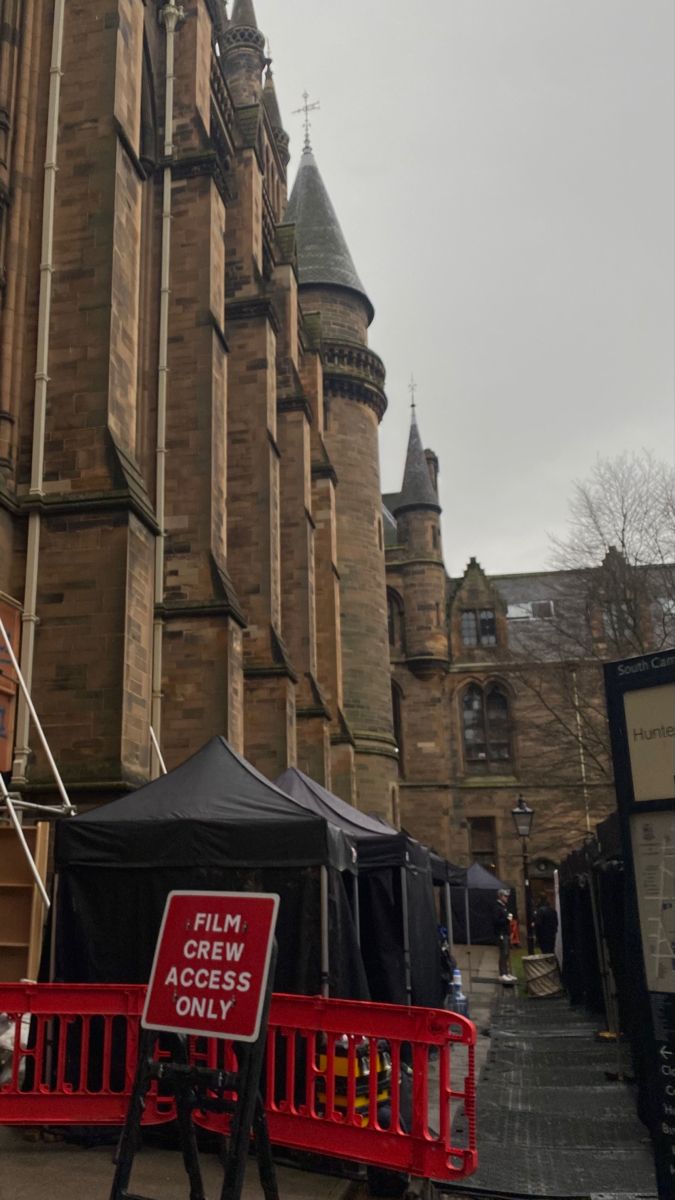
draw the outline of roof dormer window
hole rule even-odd
[[[495,609],[464,609],[461,614],[460,628],[462,644],[467,647],[484,646],[493,646],[497,643]]]

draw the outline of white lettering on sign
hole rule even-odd
[[[206,932],[225,933],[232,931],[238,934],[241,930],[241,914],[225,914],[198,912],[195,917],[194,927],[196,931],[202,929]]]
[[[199,1018],[209,1020],[225,1020],[229,1011],[235,1002],[232,1000],[228,1001],[218,1000],[219,1010],[213,998],[193,996],[179,996],[176,1003],[176,1011],[179,1016],[184,1017]]]
[[[675,664],[675,655],[670,655],[656,654],[648,660],[644,659],[631,663],[623,663],[618,665],[618,672],[619,676],[632,675],[651,669],[661,669]]]

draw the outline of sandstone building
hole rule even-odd
[[[0,608],[67,786],[77,804],[100,803],[144,782],[160,769],[149,735],[153,727],[169,767],[221,732],[270,779],[294,763],[340,796],[405,827],[457,862],[476,857],[512,881],[520,878],[520,853],[509,814],[520,791],[536,811],[532,850],[541,878],[614,804],[600,728],[597,755],[592,748],[600,681],[596,661],[574,652],[553,654],[550,635],[579,581],[545,574],[489,578],[473,559],[461,580],[449,579],[443,561],[436,456],[425,450],[413,421],[401,493],[380,499],[378,429],[386,408],[384,365],[367,344],[373,312],[310,147],[302,151],[292,194],[288,197],[289,144],[252,1],[188,0],[180,9],[170,0],[0,0]],[[0,772],[27,800],[52,800],[53,783],[6,656],[0,658]]]
[[[153,727],[169,767],[220,732],[270,778],[294,763],[347,799],[393,820],[397,814],[397,752],[393,737],[387,641],[384,548],[378,462],[378,426],[386,407],[383,363],[367,345],[372,309],[308,144],[288,203],[289,146],[252,1],[190,0],[179,10],[171,0],[3,0],[0,36],[0,339],[0,602],[54,752],[74,801],[104,801],[157,773],[148,730]],[[7,664],[2,675],[1,768],[26,798],[51,795],[52,781]]]
[[[675,606],[672,567],[634,569],[611,547],[602,566],[588,572],[571,570],[489,576],[473,557],[461,578],[449,578],[444,567],[437,485],[439,460],[431,450],[424,451],[414,408],[401,492],[383,496],[387,568],[388,619],[395,729],[399,751],[401,824],[447,857],[463,865],[476,860],[520,888],[522,877],[522,846],[510,814],[521,794],[535,813],[529,847],[533,896],[550,888],[554,870],[566,853],[580,845],[615,805],[605,714],[602,661],[673,644]]]

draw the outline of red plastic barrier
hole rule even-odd
[[[477,1167],[474,1063],[475,1027],[467,1019],[446,1011],[275,994],[271,1004],[265,1087],[267,1120],[273,1143],[382,1166],[427,1178],[450,1181],[472,1173]],[[13,1020],[15,1051],[0,1074],[0,1124],[58,1124],[117,1125],[124,1121],[135,1072],[145,988],[131,985],[38,985],[0,984],[0,1009]],[[195,1062],[232,1067],[233,1047],[220,1039],[190,1038],[190,1056]],[[159,1095],[155,1084],[147,1099],[143,1123],[156,1124],[174,1119],[173,1099]],[[218,1114],[196,1112],[195,1121],[213,1131],[226,1132],[227,1118]],[[453,1118],[461,1108],[467,1117],[466,1144],[455,1144],[452,1137]]]

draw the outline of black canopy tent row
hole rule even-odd
[[[356,843],[358,854],[358,917],[361,951],[373,1000],[391,1003],[411,1003],[433,1007],[441,1005],[443,993],[430,860],[428,852],[404,832],[395,829],[380,819],[369,816],[331,793],[296,768],[289,768],[276,781],[278,786],[308,808],[334,822]]]
[[[55,977],[66,982],[147,982],[166,897],[171,890],[207,890],[277,892],[281,898],[277,928],[279,951],[274,990],[303,994],[325,992],[345,998],[369,999],[369,993],[342,873],[356,871],[356,849],[345,833],[318,813],[311,813],[262,776],[221,737],[215,737],[187,761],[143,788],[56,826],[55,867],[58,872]]]

